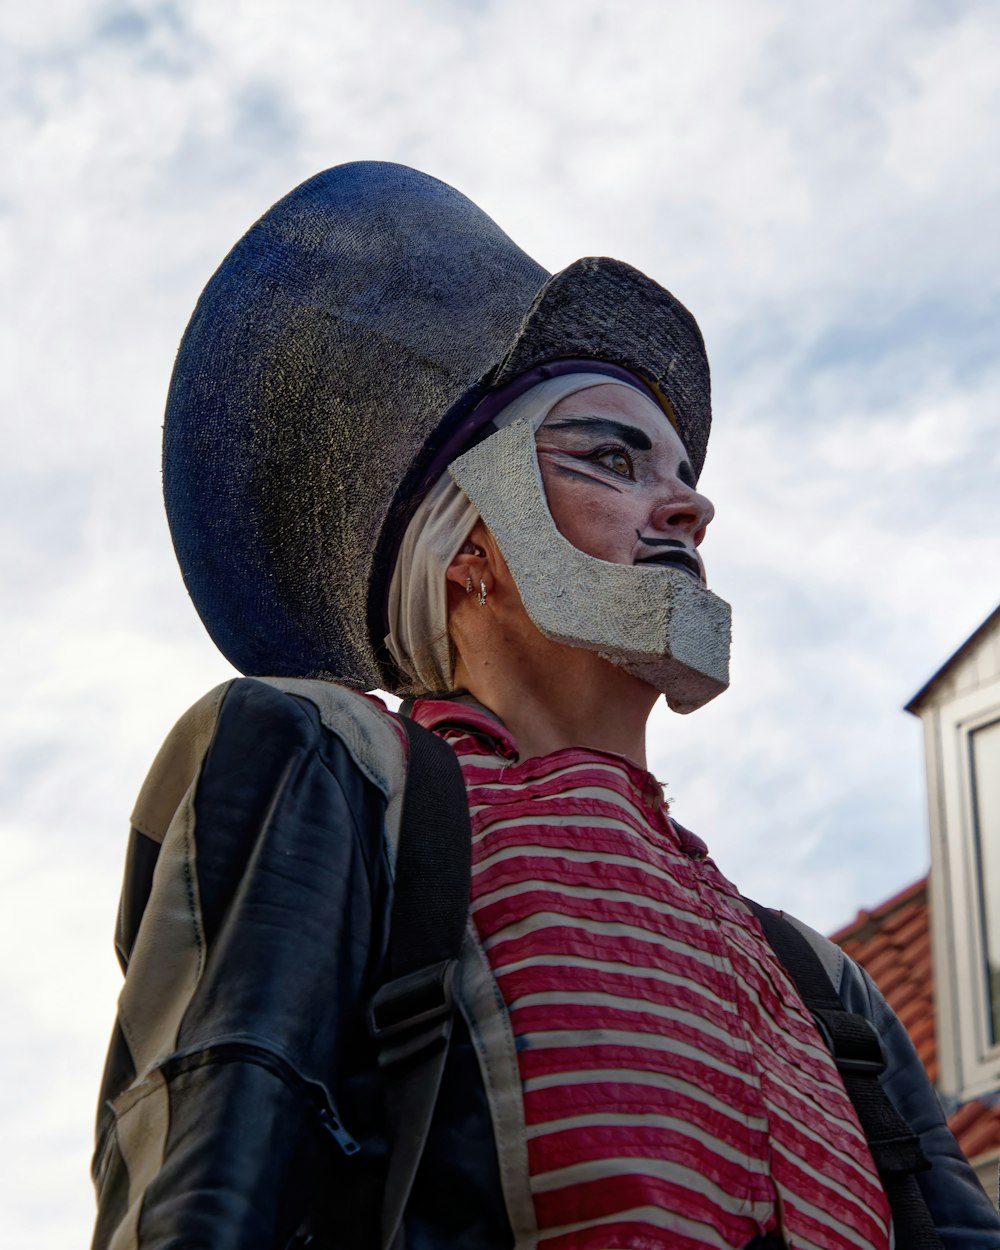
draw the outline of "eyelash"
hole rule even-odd
[[[612,454],[623,456],[628,466],[628,478],[634,478],[634,465],[631,455],[625,447],[619,444],[610,444],[594,449],[586,458],[596,463],[601,463],[601,458]],[[608,471],[620,477],[625,477],[626,474],[602,464]]]

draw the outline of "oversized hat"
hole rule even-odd
[[[164,492],[172,536],[187,588],[215,644],[244,673],[330,677],[362,689],[395,689],[401,680],[383,646],[386,593],[399,540],[419,499],[451,459],[480,437],[497,400],[564,366],[622,369],[646,382],[673,419],[697,474],[703,463],[711,419],[709,370],[695,318],[667,291],[622,261],[584,258],[552,277],[525,254],[477,206],[448,185],[403,165],[362,162],[335,167],[303,183],[267,212],[232,249],[204,290],[182,340],[169,389],[164,434]]]

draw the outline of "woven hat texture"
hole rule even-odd
[[[696,472],[701,469],[710,421],[709,373],[695,319],[669,293],[621,261],[586,258],[551,278],[470,201],[448,185],[403,165],[363,162],[336,167],[303,183],[266,213],[235,246],[206,286],[181,343],[168,395],[164,441],[164,493],[172,536],[187,588],[214,642],[243,673],[330,677],[360,688],[394,688],[398,676],[381,646],[382,609],[396,543],[428,480],[476,429],[470,413],[486,393],[542,365],[569,357],[608,361],[638,374],[660,394],[671,410]]]

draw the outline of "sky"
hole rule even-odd
[[[365,7],[340,0],[177,0],[140,4],[47,0],[6,8],[0,23],[0,148],[0,262],[4,271],[0,349],[4,452],[0,460],[3,674],[0,870],[0,1207],[10,1250],[86,1247],[93,1216],[87,1169],[94,1102],[120,980],[111,942],[130,806],[159,743],[184,708],[233,672],[207,639],[182,587],[161,509],[159,467],[162,409],[175,348],[201,288],[230,246],[269,205],[316,171],[353,159],[400,160],[453,184],[487,210],[525,251],[553,272],[582,255],[614,255],[646,271],[694,311],[713,366],[714,429],[701,486],[718,510],[703,549],[713,588],[734,605],[732,689],[690,718],[656,712],[649,755],[681,821],[707,840],[721,868],[747,893],[829,932],[921,876],[929,863],[920,726],[901,707],[1000,600],[1000,523],[997,332],[1000,319],[1000,8],[988,1],[634,0],[373,0]]]

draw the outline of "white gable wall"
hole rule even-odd
[[[1000,1039],[992,1040],[986,976],[979,871],[969,747],[969,733],[1000,718],[1000,610],[953,657],[908,707],[923,720],[931,849],[930,899],[938,1039],[939,1085],[943,1094],[963,1100],[1000,1091]],[[1000,838],[1000,829],[978,832]],[[1000,926],[1000,915],[992,923]]]

